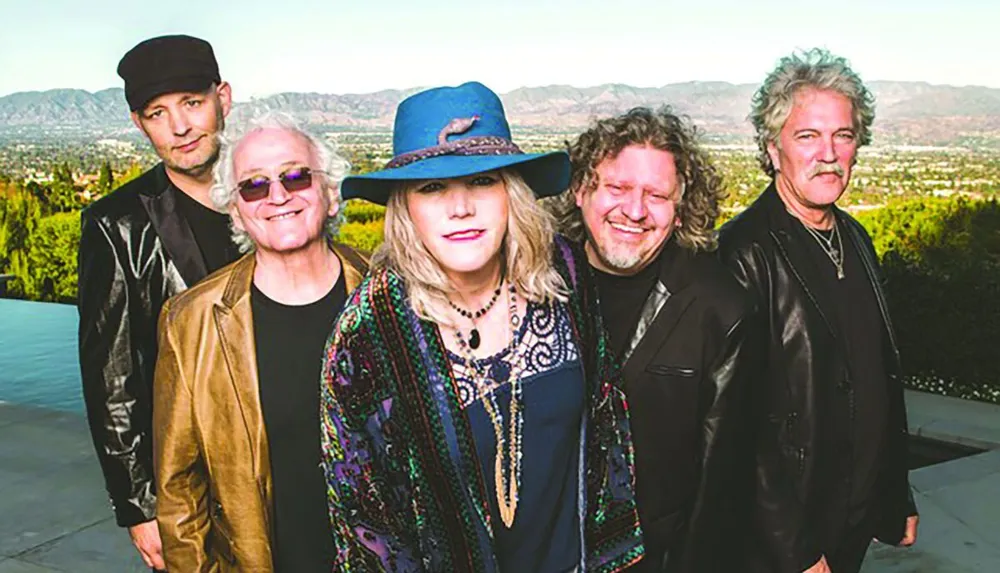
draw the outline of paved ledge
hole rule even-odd
[[[905,395],[910,433],[932,439],[989,450],[983,453],[915,470],[909,475],[921,517],[917,544],[908,549],[873,544],[861,573],[991,573],[1000,571],[1000,470],[1000,406],[908,390]]]
[[[0,573],[43,573],[55,571],[70,571],[86,573],[148,572],[132,547],[126,532],[115,524],[104,490],[103,479],[94,456],[90,435],[83,417],[73,414],[0,403],[0,493]]]
[[[1000,449],[1000,405],[966,400],[917,391],[906,390],[905,395],[910,433],[928,438],[989,450]]]
[[[917,544],[910,548],[898,548],[875,544],[870,552],[862,573],[992,573],[1000,570],[1000,495],[1000,450],[996,450],[916,470],[910,474],[918,509],[921,515]]]

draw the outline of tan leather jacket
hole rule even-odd
[[[157,516],[167,568],[173,573],[213,572],[272,573],[272,490],[268,446],[260,401],[251,309],[250,289],[255,266],[254,254],[249,254],[166,303],[159,319],[159,349],[153,388],[153,440],[155,473],[158,486]],[[367,260],[347,247],[334,246],[341,261],[348,294],[356,288],[367,269]]]

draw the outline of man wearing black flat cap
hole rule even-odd
[[[151,436],[152,383],[156,356],[156,329],[159,312],[165,300],[237,258],[239,253],[231,238],[228,216],[212,209],[209,193],[220,144],[217,139],[231,106],[230,86],[222,81],[212,47],[204,40],[182,35],[157,37],[141,42],[124,55],[118,67],[133,121],[149,140],[162,162],[83,211],[79,255],[79,346],[83,391],[92,435],[118,525],[129,528],[130,537],[148,567],[164,569],[156,516],[156,505]]]

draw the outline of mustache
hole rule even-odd
[[[839,164],[833,163],[819,163],[810,170],[808,174],[808,178],[812,178],[819,175],[827,173],[833,173],[842,178],[844,174],[844,169]]]

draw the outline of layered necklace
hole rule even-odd
[[[817,242],[822,250],[827,256],[833,264],[837,272],[837,277],[839,281],[845,278],[844,265],[844,251],[838,221],[834,217],[834,224],[833,231],[829,238],[819,231],[803,223],[804,227]]]
[[[476,320],[485,315],[493,306],[498,299],[505,276],[501,275],[500,281],[491,298],[483,307],[473,312],[459,307],[449,299],[448,304],[458,313],[472,322],[472,328],[469,336],[468,345],[473,349],[478,349],[481,343],[481,337],[476,324]]]
[[[515,285],[510,285],[508,291],[510,338],[507,349],[511,364],[508,380],[511,386],[510,412],[505,433],[504,421],[495,396],[498,387],[487,391],[486,375],[475,362],[471,340],[467,344],[459,329],[455,329],[458,345],[464,354],[466,370],[490,420],[496,442],[494,469],[494,484],[499,513],[502,521],[507,528],[512,527],[517,507],[521,477],[523,426],[523,390],[520,378],[524,368],[524,345],[517,344],[517,333],[520,321],[517,311],[517,299]],[[498,286],[497,293],[502,289]]]

